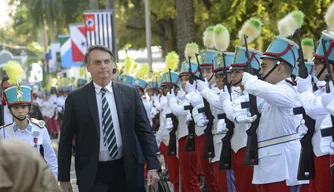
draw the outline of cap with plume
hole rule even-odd
[[[170,70],[174,71],[178,68],[179,62],[179,58],[178,54],[174,51],[172,51],[168,53],[165,58],[165,68],[168,72],[168,69],[172,69]]]
[[[135,75],[136,78],[140,78],[144,79],[147,75],[150,69],[148,64],[141,64],[138,69]]]
[[[199,46],[195,43],[188,43],[185,48],[185,59],[186,57],[187,61],[189,56],[192,58],[190,59],[195,61],[196,59],[196,55],[194,54],[199,53]]]
[[[314,51],[314,44],[313,39],[309,38],[304,38],[301,43],[302,45],[303,52],[304,58],[305,60],[306,58],[308,62],[309,61],[312,59]]]
[[[79,75],[80,77],[84,77],[86,72],[86,68],[84,67],[80,67],[79,71]]]
[[[23,82],[22,81],[23,74],[24,72],[22,66],[18,62],[14,61],[8,61],[3,67],[3,68],[6,72],[6,75],[7,73],[9,79],[9,83],[14,84]]]
[[[329,7],[325,15],[325,21],[327,25],[329,30],[332,31],[334,31],[334,1]]]
[[[214,48],[213,37],[213,32],[214,26],[209,26],[209,28],[208,26],[203,34],[203,43],[206,48]]]
[[[214,28],[214,32],[213,39],[215,48],[220,51],[225,51],[228,47],[230,43],[230,36],[229,32],[225,26],[221,24],[217,24]]]
[[[298,28],[299,29],[303,25],[304,19],[304,13],[300,11],[295,11],[297,10],[293,11],[287,15],[278,22],[278,28],[280,35],[280,36],[287,37],[292,36]]]
[[[51,84],[53,87],[57,86],[58,81],[57,78],[53,78],[52,77]]]
[[[247,35],[247,43],[251,43],[252,42],[258,37],[261,35],[262,26],[262,22],[259,19],[255,18],[250,18],[250,19],[246,21],[243,25],[241,29],[238,33],[239,38],[241,42],[241,44],[245,44],[244,37],[244,35]]]

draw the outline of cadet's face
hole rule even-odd
[[[266,58],[263,58],[262,61],[261,65],[261,69],[260,69],[259,73],[261,77],[261,78],[265,77],[272,68],[276,65],[277,61],[275,60],[270,59]],[[277,72],[279,67],[275,67],[277,68],[263,81],[265,81],[269,83],[273,84],[277,83],[277,79],[279,79],[276,72]]]
[[[90,61],[86,66],[89,73],[90,71],[93,81],[98,82],[106,80],[111,80],[113,73],[112,75],[112,71],[116,66],[112,60],[112,59],[111,55],[107,52],[100,50],[94,50],[89,54]]]
[[[233,86],[237,86],[240,85],[242,77],[242,75],[244,71],[245,70],[232,70],[231,75],[231,83]]]
[[[165,84],[162,88],[163,95],[167,95],[167,94],[169,91],[170,87],[166,85]]]
[[[223,83],[224,79],[224,75],[222,74],[216,74],[215,77],[216,82],[216,86],[220,89],[223,89],[224,85],[224,81]]]
[[[203,78],[206,78],[209,82],[210,85],[214,84],[215,80],[215,78],[214,73],[213,73],[211,68],[203,68],[205,69],[201,69],[201,71]]]
[[[149,97],[151,97],[153,93],[153,90],[151,89],[147,89],[146,92]]]
[[[19,118],[22,119],[28,114],[29,110],[29,106],[27,105],[16,105],[11,107],[11,111],[13,114],[14,115]]]
[[[181,85],[182,89],[185,90],[185,86],[187,81],[189,80],[189,76],[185,75],[186,76],[182,76],[180,77]]]

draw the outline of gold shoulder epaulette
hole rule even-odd
[[[43,120],[39,120],[34,118],[32,118],[30,119],[32,123],[36,124],[38,127],[43,128],[45,127],[45,122]]]
[[[14,123],[12,121],[11,123],[4,125],[0,126],[0,130],[1,129],[10,125]]]

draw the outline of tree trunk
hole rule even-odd
[[[184,55],[184,50],[187,43],[190,43],[195,41],[195,32],[194,13],[193,0],[176,0],[176,8],[177,14],[176,18],[177,36],[177,51],[180,57],[180,61],[181,63],[185,60]]]

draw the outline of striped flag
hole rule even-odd
[[[73,61],[76,62],[83,61],[84,59],[84,54],[86,53],[87,49],[86,32],[86,28],[84,24],[71,24],[69,27],[71,41],[72,49],[72,53]]]
[[[58,38],[61,48],[60,46],[61,63],[61,67],[66,68],[74,66],[80,66],[84,63],[82,62],[74,62],[72,58],[72,45],[71,40],[69,35],[59,35]]]
[[[86,11],[88,12],[84,12],[84,17],[86,29],[86,35],[88,43],[88,46],[99,44],[105,45],[107,47],[112,51],[113,50],[112,45],[112,26],[113,28],[112,19],[112,12],[110,11],[102,11],[96,12],[90,11],[92,12]]]

